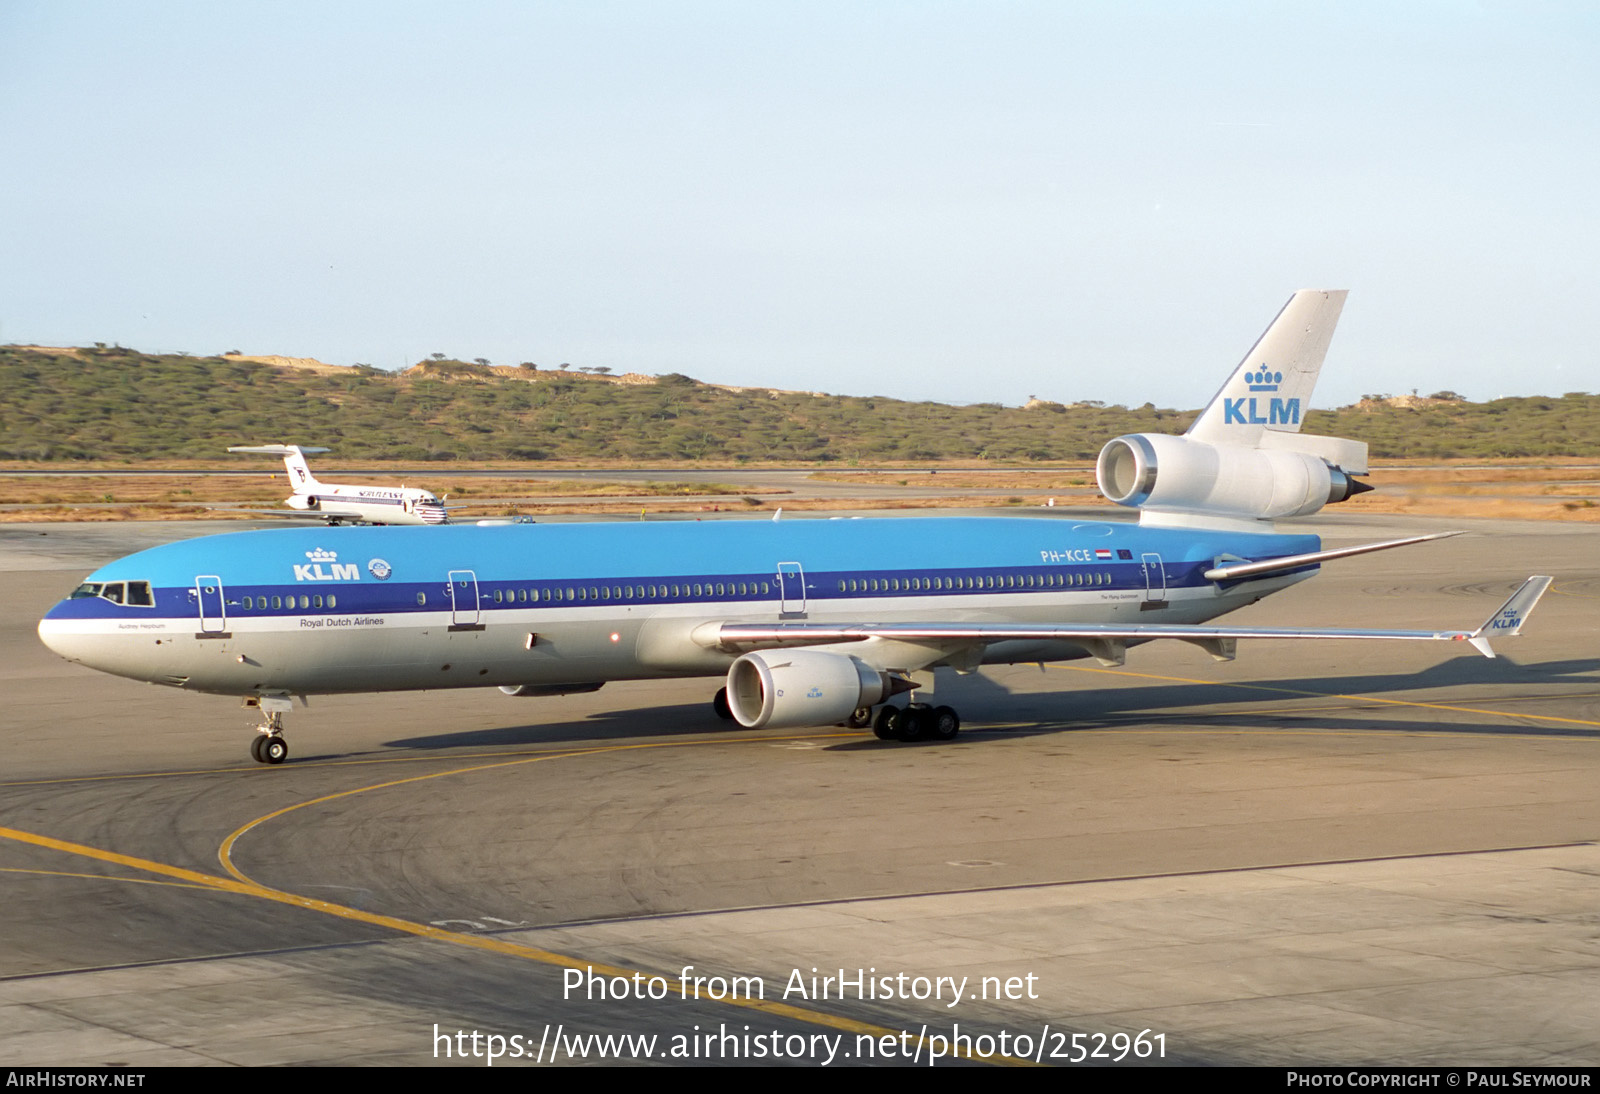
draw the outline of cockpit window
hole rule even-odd
[[[146,607],[155,606],[150,583],[146,581],[130,581],[128,582],[85,582],[70,594],[69,599],[100,598],[119,605]]]

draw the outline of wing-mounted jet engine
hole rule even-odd
[[[1301,423],[1346,296],[1346,291],[1303,290],[1295,293],[1184,436],[1137,434],[1115,438],[1104,446],[1097,462],[1098,485],[1108,500],[1141,509],[1141,523],[1161,526],[1260,529],[1260,522],[1307,515],[1371,489],[1354,476],[1368,474],[1366,445],[1359,441],[1300,434]]]

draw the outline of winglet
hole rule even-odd
[[[1471,644],[1487,657],[1496,657],[1488,641],[1493,637],[1508,637],[1517,635],[1538,601],[1553,582],[1553,578],[1548,576],[1530,576],[1487,621],[1468,637]]]

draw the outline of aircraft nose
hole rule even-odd
[[[83,658],[83,636],[79,627],[75,626],[74,621],[57,617],[59,605],[39,621],[37,631],[42,643],[60,656],[74,662],[81,662]]]

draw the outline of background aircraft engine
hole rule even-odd
[[[1160,510],[1180,510],[1261,519],[1275,519],[1312,514],[1324,506],[1372,489],[1319,457],[1306,452],[1213,445],[1174,435],[1136,434],[1115,438],[1104,446],[1097,462],[1097,481],[1106,498],[1121,505]]]
[[[855,709],[875,705],[894,693],[891,678],[848,655],[814,650],[779,650],[748,653],[734,662],[727,675],[727,703],[737,722],[747,728],[820,726],[843,722]]]

